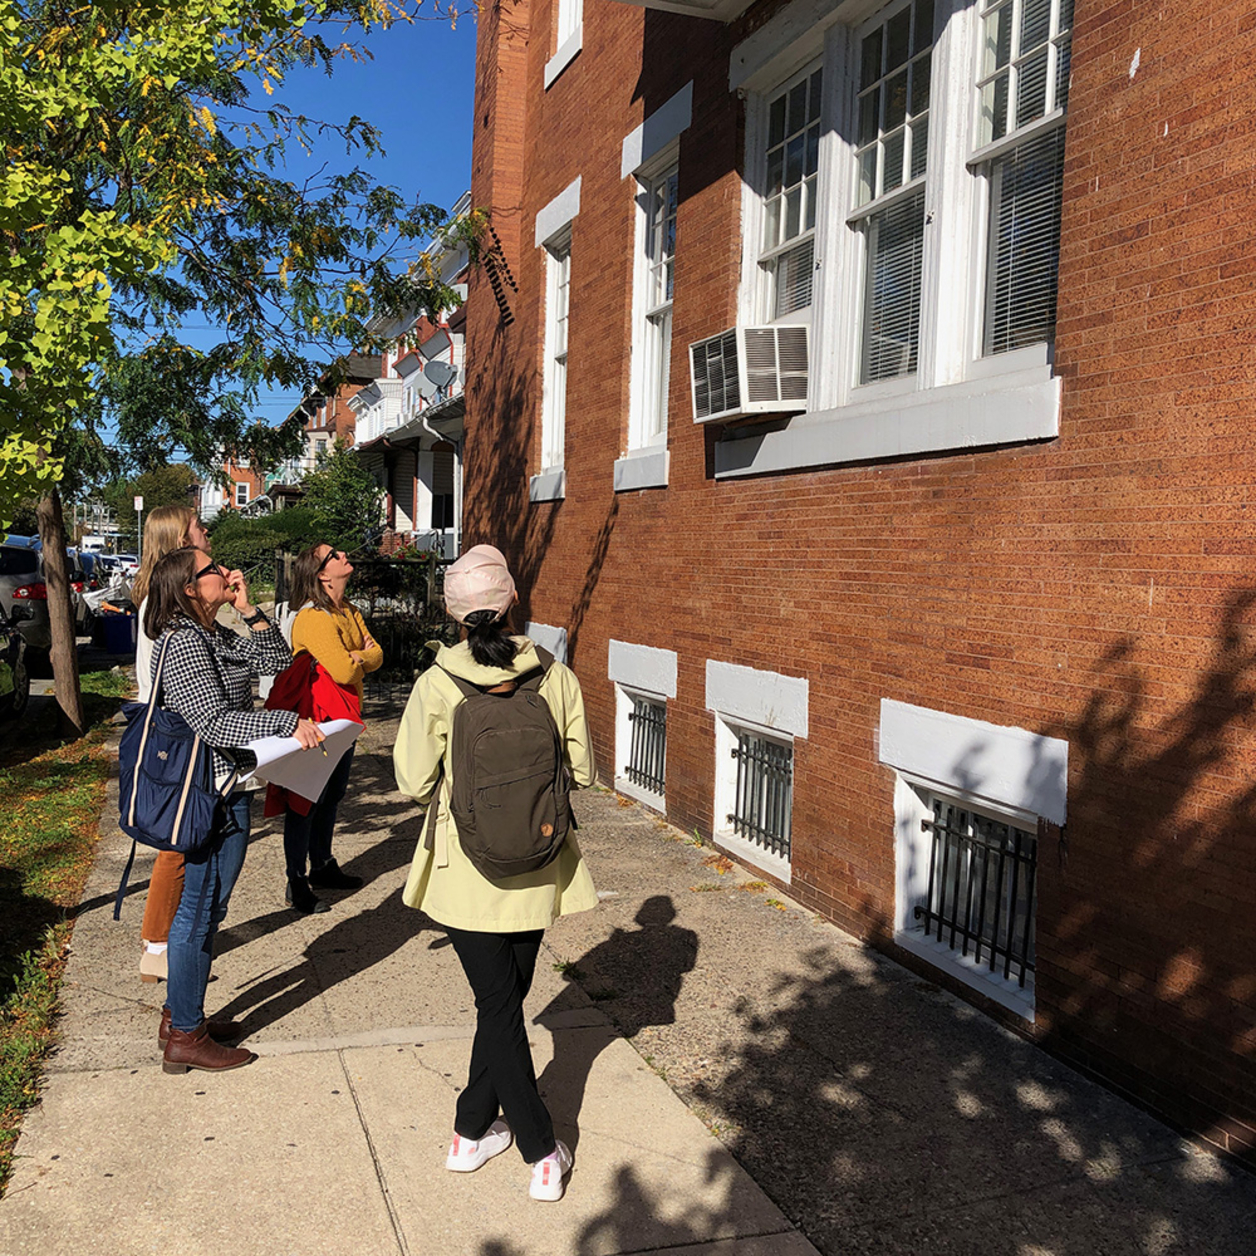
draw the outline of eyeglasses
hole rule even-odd
[[[343,550],[331,550],[323,559],[316,570],[316,574],[321,572],[332,559],[338,557],[342,559],[346,559],[346,552]]]
[[[194,579],[198,580],[205,576],[212,574],[216,574],[225,579],[227,574],[224,568],[217,564],[212,562],[194,574]]]

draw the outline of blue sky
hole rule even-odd
[[[451,29],[448,20],[425,20],[350,40],[366,46],[374,58],[355,62],[342,57],[331,79],[317,71],[292,72],[270,98],[314,119],[341,122],[356,114],[380,128],[386,155],[367,159],[360,151],[346,156],[343,147],[326,141],[309,160],[299,150],[290,157],[288,172],[294,178],[327,161],[330,170],[366,169],[377,181],[397,187],[408,199],[418,198],[449,208],[469,186],[473,119],[474,60],[476,29],[473,8]],[[301,399],[299,395],[275,392],[261,397],[256,412],[269,423],[280,422]]]

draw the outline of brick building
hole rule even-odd
[[[494,539],[512,554],[533,635],[568,654],[584,685],[603,776],[782,884],[801,901],[1216,1144],[1249,1155],[1256,1139],[1256,650],[1251,521],[1256,162],[1246,141],[1256,126],[1256,4],[1145,6],[1117,0],[500,0],[480,16],[472,202],[491,210],[503,264],[473,272],[467,308],[466,543]]]

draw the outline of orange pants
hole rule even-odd
[[[179,853],[164,851],[155,856],[142,923],[142,939],[151,942],[167,942],[173,920],[178,908],[184,883],[184,857]]]

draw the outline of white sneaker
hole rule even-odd
[[[512,1145],[513,1135],[505,1120],[497,1119],[479,1140],[471,1140],[455,1134],[447,1156],[446,1165],[448,1170],[458,1172],[473,1172],[493,1157],[507,1150]]]
[[[555,1150],[548,1156],[533,1164],[530,1191],[531,1198],[539,1201],[554,1202],[561,1200],[565,1189],[565,1177],[570,1173],[573,1163],[572,1153],[562,1141],[556,1141]]]

